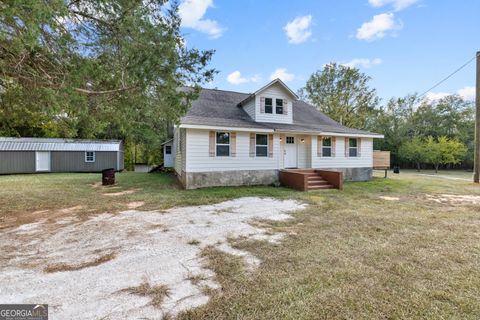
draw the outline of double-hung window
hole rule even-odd
[[[169,156],[172,152],[172,147],[168,145],[166,146],[165,147],[165,154],[169,154]]]
[[[257,134],[256,137],[256,157],[267,157],[268,155],[268,136],[265,134]]]
[[[91,163],[95,162],[95,152],[93,151],[86,151],[85,154],[85,162],[89,162]]]
[[[265,113],[267,113],[272,114],[273,112],[273,99],[271,98],[265,98]]]
[[[283,114],[283,99],[276,99],[276,114]]]
[[[325,157],[331,157],[332,155],[332,138],[330,137],[324,137],[322,141],[322,156]]]
[[[358,153],[358,143],[356,138],[349,138],[349,157],[357,157]]]
[[[230,156],[230,133],[228,132],[216,132],[216,156],[226,156],[226,157]]]

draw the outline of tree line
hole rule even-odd
[[[414,94],[403,97],[389,99],[384,105],[378,97],[376,89],[370,87],[369,83],[372,78],[356,69],[332,63],[327,65],[322,69],[312,74],[303,88],[299,90],[299,95],[338,122],[344,125],[383,134],[385,139],[374,139],[374,149],[391,151],[392,164],[414,168],[431,167],[437,169],[441,167],[458,167],[469,169],[473,167],[475,111],[473,102],[463,100],[459,95],[450,95],[438,100],[432,101]]]

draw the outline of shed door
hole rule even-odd
[[[47,152],[41,151],[43,152],[37,151],[36,154],[36,171],[39,172],[46,171],[50,171],[50,167],[51,161],[50,156],[50,152],[46,151]]]

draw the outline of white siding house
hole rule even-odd
[[[357,180],[368,180],[371,176],[373,161],[373,138],[382,138],[382,135],[342,126],[302,101],[280,80],[276,80],[252,94],[245,94],[226,91],[204,89],[174,132],[172,164],[179,179],[186,188],[250,184],[268,184],[277,182],[279,170],[290,168],[317,168],[343,171],[346,179]]]

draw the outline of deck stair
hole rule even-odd
[[[335,187],[331,184],[326,180],[318,173],[314,172],[307,174],[307,190],[331,189]]]

